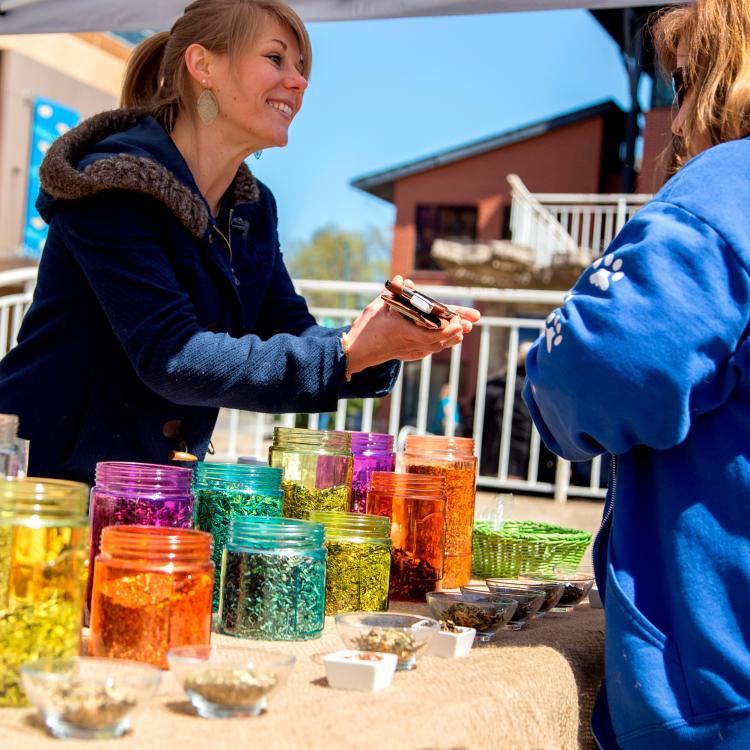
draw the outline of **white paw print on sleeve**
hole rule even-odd
[[[620,270],[624,262],[620,259],[615,259],[611,253],[596,260],[593,264],[593,268],[596,269],[589,277],[589,282],[603,291],[607,291],[611,284],[623,278],[625,273]]]
[[[547,352],[550,353],[553,346],[557,346],[562,343],[563,337],[561,333],[562,327],[560,314],[554,311],[546,318],[545,336]]]

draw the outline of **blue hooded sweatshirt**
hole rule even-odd
[[[29,473],[92,483],[96,461],[114,460],[168,463],[172,449],[188,450],[203,459],[221,406],[271,413],[333,411],[340,397],[382,396],[390,390],[399,371],[396,361],[366,370],[345,381],[346,362],[340,339],[341,330],[319,327],[292,285],[279,248],[275,202],[271,192],[242,165],[221,203],[219,214],[213,217],[178,149],[162,126],[142,111],[125,109],[95,115],[54,142],[40,169],[42,189],[37,206],[50,227],[33,302],[20,330],[17,346],[0,362],[0,411],[20,415],[19,435],[31,441]]]
[[[750,139],[720,144],[690,161],[623,229],[602,258],[585,271],[560,308],[549,314],[545,331],[527,356],[526,402],[549,449],[570,460],[584,460],[608,451],[613,457],[604,521],[594,551],[597,580],[605,600],[605,703],[618,746],[626,750],[722,748],[728,750],[750,748],[750,372]]]

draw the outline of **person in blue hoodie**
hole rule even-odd
[[[675,85],[674,133],[678,171],[623,229],[604,254],[583,273],[561,307],[548,316],[545,331],[527,357],[526,402],[547,446],[572,462],[611,453],[611,471],[602,526],[593,548],[596,575],[605,608],[605,681],[591,722],[600,748],[629,750],[704,749],[740,750],[750,747],[750,140],[750,4],[745,0],[698,0],[659,17],[652,28],[658,52]]]
[[[335,410],[338,398],[383,396],[394,386],[399,360],[417,359],[458,343],[478,318],[478,311],[460,307],[447,327],[435,332],[412,324],[377,301],[367,306],[350,327],[331,329],[318,326],[292,284],[279,248],[276,205],[270,190],[252,175],[244,161],[252,152],[286,145],[290,126],[301,107],[311,64],[310,38],[296,13],[279,0],[198,0],[189,5],[170,31],[151,36],[132,53],[123,88],[122,109],[95,115],[54,142],[41,166],[40,212],[50,226],[33,302],[20,330],[17,346],[0,362],[0,411],[20,415],[19,436],[30,440],[29,474],[92,482],[96,461],[115,460],[167,463],[176,450],[204,458],[220,406],[265,412],[323,412]]]

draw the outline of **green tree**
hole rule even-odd
[[[380,229],[372,228],[362,233],[342,230],[334,226],[327,226],[316,231],[310,241],[293,248],[288,265],[292,278],[309,279],[322,279],[348,281],[383,281],[388,275],[390,244],[387,235]],[[332,292],[305,293],[310,306],[359,309],[370,301],[369,296],[344,291],[340,293]]]

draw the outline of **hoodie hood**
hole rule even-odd
[[[137,191],[161,201],[195,238],[202,238],[208,229],[210,214],[206,201],[200,193],[187,165],[171,138],[157,120],[141,108],[127,108],[100,113],[88,119],[55,140],[47,152],[40,168],[41,193],[36,204],[43,219],[49,223],[58,200],[74,200],[112,189]],[[230,206],[259,201],[260,192],[257,183],[247,166],[243,162],[229,190]]]

